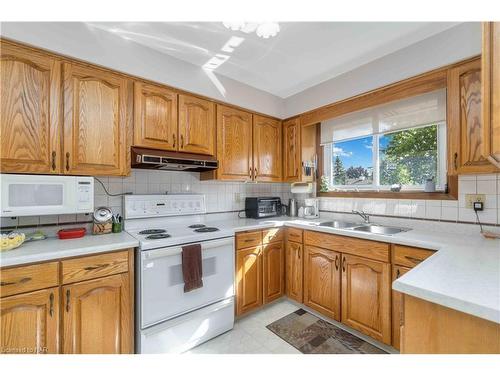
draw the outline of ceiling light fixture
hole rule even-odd
[[[251,33],[255,31],[258,36],[265,39],[276,36],[280,30],[279,24],[274,22],[265,22],[257,23],[249,22],[251,23],[239,22],[223,22],[223,25],[227,28],[233,31],[240,31],[246,33]]]

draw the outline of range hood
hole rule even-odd
[[[184,153],[172,152],[166,151],[132,147],[131,164],[131,168],[150,169],[173,171],[178,171],[201,172],[218,169],[218,161],[212,156]]]

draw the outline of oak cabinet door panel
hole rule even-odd
[[[263,268],[262,263],[262,247],[260,246],[253,247],[239,250],[236,251],[236,292],[237,294],[236,299],[237,303],[236,310],[236,314],[239,315],[246,313],[261,306],[263,302],[262,272]]]
[[[297,182],[301,180],[301,165],[300,124],[300,118],[296,118],[283,122],[283,180],[286,182]]]
[[[135,114],[134,127],[134,145],[142,147],[165,150],[174,151],[178,150],[177,109],[177,94],[165,88],[140,82],[135,82],[134,87],[134,110]]]
[[[60,115],[59,106],[61,98],[61,65],[58,60],[17,46],[13,46],[4,42],[0,42],[1,49],[0,62],[0,132],[1,136],[0,159],[0,168],[2,172],[37,173],[60,173]]]
[[[129,86],[128,81],[119,75],[80,65],[64,63],[64,172],[71,174],[94,175],[126,175],[130,167],[127,163],[127,152],[129,152],[127,145],[127,105]]]
[[[297,242],[287,241],[286,244],[286,273],[285,271],[286,279],[286,293],[288,297],[295,300],[301,304],[303,301],[303,245]]]
[[[129,277],[128,273],[115,275],[68,285],[63,287],[63,352],[75,354],[109,354],[132,353],[133,349],[132,345],[133,325],[131,318],[131,307],[133,302],[130,295]]]
[[[26,293],[0,299],[0,347],[1,353],[36,354],[41,353],[57,354],[59,350],[59,287]]]
[[[179,151],[210,155],[215,155],[215,107],[214,103],[203,99],[185,95],[179,95]]]
[[[223,180],[234,180],[247,181],[252,180],[253,176],[252,149],[252,114],[221,105],[217,105],[217,157],[219,161],[219,167],[217,171],[217,178]]]
[[[285,290],[284,273],[284,265],[285,259],[284,246],[282,241],[273,242],[263,245],[263,286],[264,290],[263,297],[263,303],[265,304],[283,296]]]
[[[401,339],[400,334],[403,318],[402,315],[402,306],[403,294],[396,291],[392,291],[392,346],[399,350],[400,348],[400,343]],[[392,281],[394,281],[404,274],[411,269],[406,267],[400,266],[393,266]]]
[[[311,246],[305,246],[304,265],[304,304],[333,319],[340,320],[340,269],[340,253]]]
[[[390,269],[390,264],[375,261],[355,256],[342,254],[342,323],[343,323],[386,344],[391,344],[391,329],[390,284],[391,280]]]
[[[270,118],[254,115],[253,132],[253,149],[254,179],[261,181],[277,182],[281,181],[282,174],[281,141],[281,122]]]

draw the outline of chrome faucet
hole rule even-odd
[[[353,210],[352,213],[361,216],[366,224],[368,224],[370,223],[369,219],[369,215],[365,213],[362,211]]]

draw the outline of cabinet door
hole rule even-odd
[[[283,122],[283,180],[286,182],[296,182],[301,180],[301,157],[300,134],[300,118],[296,118]]]
[[[284,273],[285,254],[283,241],[277,241],[279,242],[274,242],[263,245],[263,304],[268,303],[284,295],[285,288]]]
[[[500,22],[485,22],[483,26],[482,83],[483,83],[483,116],[484,154],[487,159],[500,170],[500,66]]]
[[[34,292],[21,294],[0,299],[0,349],[1,353],[56,354],[59,352],[59,288],[51,288]]]
[[[253,132],[253,153],[254,179],[259,181],[280,182],[282,177],[281,138],[281,121],[262,116],[254,115]]]
[[[482,110],[481,101],[481,62],[479,58],[468,63],[456,67],[450,70],[448,78],[448,119],[450,126],[449,136],[450,140],[449,170],[454,174],[481,173],[495,172],[496,168],[483,156],[483,127],[481,111]]]
[[[125,273],[68,285],[63,287],[63,352],[75,354],[109,354],[132,353],[133,349],[132,343],[133,327],[131,308],[133,301],[130,295],[129,277],[128,273]]]
[[[59,61],[25,48],[14,46],[4,42],[0,42],[0,111],[1,115],[0,128],[1,139],[0,154],[0,168],[1,172],[20,173],[60,173],[60,115],[59,106],[61,94],[61,70]]]
[[[177,133],[177,94],[163,87],[147,84],[138,81],[134,83],[134,146],[173,151],[177,150],[178,146]]]
[[[252,180],[253,176],[252,151],[252,116],[250,113],[219,105],[217,107],[217,156],[219,163],[217,174],[218,179],[227,180],[240,180],[245,181]]]
[[[236,310],[238,316],[261,306],[263,301],[262,294],[262,247],[260,246],[245,249],[237,250],[236,255],[236,282],[237,286],[236,291],[237,295],[236,296],[237,303]]]
[[[179,95],[179,151],[201,154],[211,155],[215,155],[215,105],[210,101],[186,95]]]
[[[402,312],[402,306],[403,294],[399,292],[393,290],[392,293],[392,346],[400,351],[400,334],[401,326],[403,321]],[[392,275],[392,282],[398,278],[403,275],[410,270],[410,268],[399,266],[393,266]]]
[[[390,264],[370,260],[355,256],[342,254],[342,323],[343,323],[386,344],[391,344],[391,322],[390,289],[391,276],[390,275]]]
[[[126,175],[130,168],[127,157],[130,151],[127,145],[128,117],[127,112],[128,104],[129,82],[121,76],[110,72],[77,64],[64,63],[64,172],[68,174],[89,175]]]
[[[297,242],[287,241],[286,244],[286,273],[285,271],[286,279],[286,293],[288,297],[295,300],[301,304],[303,301],[303,245]]]
[[[340,271],[339,267],[340,263],[340,253],[311,246],[305,246],[304,281],[304,304],[333,319],[340,320]]]

